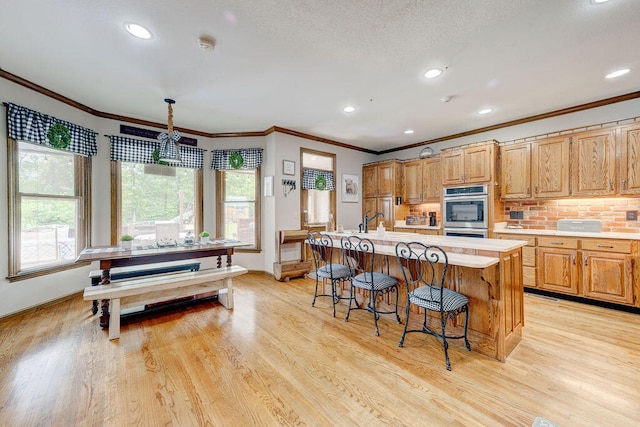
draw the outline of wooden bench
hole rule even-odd
[[[182,271],[198,271],[200,268],[200,262],[193,262],[189,260],[188,262],[180,261],[168,263],[160,263],[142,266],[117,267],[110,270],[110,282],[118,280],[127,279],[144,276],[150,276]],[[94,270],[89,273],[92,286],[99,285],[103,279],[103,274],[102,270]],[[96,315],[98,309],[98,300],[93,300],[91,312]]]
[[[229,310],[233,308],[233,293],[232,278],[247,273],[248,269],[238,266],[230,266],[221,268],[168,274],[163,276],[145,277],[111,283],[106,285],[89,286],[84,289],[84,300],[110,299],[109,340],[120,338],[120,315],[122,309],[135,306],[158,303],[218,291],[218,301]]]

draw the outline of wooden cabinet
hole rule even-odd
[[[539,237],[538,242],[538,270],[539,276],[538,287],[541,289],[573,295],[578,295],[579,291],[578,262],[578,240],[573,238]]]
[[[563,197],[569,196],[570,192],[569,181],[569,171],[570,139],[567,137],[556,137],[538,141],[533,144],[532,157],[532,174],[533,197],[538,198]]]
[[[408,161],[404,163],[404,198],[403,202],[409,204],[419,204],[429,202],[440,202],[442,189],[441,178],[440,157],[435,158],[419,159]]]
[[[523,263],[523,278],[524,286],[544,290],[624,305],[640,306],[640,283],[636,284],[633,278],[639,275],[636,263],[638,256],[638,242],[633,240],[544,236],[533,236],[529,234],[495,233],[500,239],[527,240],[527,245],[522,249]]]
[[[420,159],[409,161],[404,163],[404,203],[413,204],[420,204],[423,200],[423,163]]]
[[[399,227],[395,227],[395,231],[399,232],[408,233],[414,233],[424,235],[439,235],[440,233],[438,229],[433,229],[413,228]]]
[[[501,199],[526,199],[531,197],[531,143],[520,143],[500,147],[500,168],[501,174],[500,179]]]
[[[395,197],[402,195],[402,184],[403,174],[402,163],[396,160],[391,160],[363,166],[362,174],[363,176],[363,191],[362,218],[368,212],[371,217],[378,212],[382,212],[385,218],[378,218],[369,224],[369,229],[372,230],[383,220],[387,230],[392,231],[395,220]]]
[[[618,186],[620,194],[627,195],[635,195],[640,194],[640,124],[621,127],[619,131],[619,171],[620,181]]]
[[[573,135],[570,139],[571,143],[572,157],[571,179],[572,183],[571,190],[572,195],[578,197],[612,195],[616,193],[615,186],[616,160],[615,129],[602,129],[594,131],[583,132]]]
[[[489,143],[465,148],[461,148],[450,150],[443,150],[440,155],[442,179],[442,185],[445,186],[490,182],[493,178],[494,160],[494,143]]]
[[[538,286],[537,281],[537,241],[535,236],[528,235],[504,234],[496,233],[497,238],[503,239],[527,241],[527,245],[522,248],[523,281],[523,286],[531,288],[535,288]]]
[[[582,291],[585,297],[617,303],[630,305],[634,303],[633,272],[634,258],[632,254],[632,241],[595,239],[582,239]]]
[[[441,165],[439,156],[438,157],[423,159],[422,162],[422,190],[423,194],[422,198],[423,202],[440,202],[442,194],[442,184]]]

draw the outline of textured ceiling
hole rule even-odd
[[[260,131],[276,126],[374,150],[386,150],[637,91],[640,87],[640,24],[640,0],[614,0],[597,6],[589,0],[458,0],[452,1],[316,0],[192,1],[158,0],[0,0],[0,68],[97,110],[166,124],[165,96],[175,98],[174,117],[175,126],[213,133]],[[126,21],[144,24],[155,36],[145,42],[132,37],[122,29]],[[205,33],[218,39],[213,53],[200,49],[196,39]],[[616,80],[604,80],[603,75],[619,67],[630,67],[632,72]],[[422,74],[434,66],[446,69],[441,77],[427,81]],[[496,109],[493,113],[481,117],[475,112],[486,106]],[[341,109],[350,103],[358,109],[346,115]],[[407,127],[416,130],[412,136],[401,133]],[[443,104],[442,97],[451,97],[451,101]]]

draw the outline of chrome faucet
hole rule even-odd
[[[384,213],[382,212],[377,212],[373,217],[369,218],[369,215],[368,217],[370,211],[367,211],[364,216],[364,218],[363,223],[362,223],[358,225],[360,233],[365,232],[363,233],[368,233],[368,224],[375,219],[380,216],[380,217],[384,218]]]

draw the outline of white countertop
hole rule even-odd
[[[450,264],[455,265],[474,268],[484,268],[498,263],[500,258],[477,255],[473,252],[478,251],[507,252],[526,245],[527,241],[498,239],[459,237],[435,235],[427,235],[403,232],[385,232],[384,236],[379,236],[377,232],[363,233],[358,233],[354,231],[346,231],[342,233],[333,232],[327,233],[335,239],[351,235],[355,235],[361,238],[368,238],[374,243],[376,252],[384,255],[395,256],[395,245],[400,242],[412,242],[417,241],[429,245],[446,246]],[[334,242],[335,247],[340,243]]]
[[[508,228],[498,228],[494,228],[494,233],[513,234],[529,235],[552,236],[564,236],[568,237],[591,238],[616,239],[640,240],[640,233],[601,232],[580,232],[568,231],[546,230],[530,229]]]

